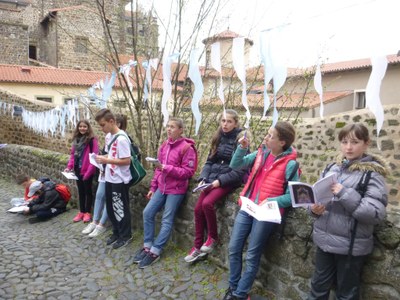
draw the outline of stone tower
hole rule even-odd
[[[34,63],[62,68],[93,70],[106,70],[108,64],[106,60],[109,52],[115,50],[120,54],[133,55],[133,42],[139,55],[150,53],[153,55],[158,53],[158,26],[155,18],[148,14],[141,12],[134,15],[134,23],[125,10],[127,0],[110,0],[104,1],[106,7],[100,9],[106,13],[105,20],[100,17],[99,8],[94,0],[65,0],[61,1],[49,0],[0,0],[0,53],[5,53],[0,58],[0,63],[11,64],[21,64],[26,65]],[[105,33],[109,30],[111,34],[113,43],[108,40]],[[137,33],[137,38],[133,38],[132,32]],[[130,28],[133,22],[135,29]],[[108,29],[104,29],[107,24]]]

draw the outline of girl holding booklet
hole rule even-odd
[[[258,150],[250,154],[246,155],[250,140],[244,137],[239,140],[240,146],[236,149],[230,165],[233,168],[252,166],[251,172],[241,195],[246,197],[258,205],[262,205],[269,201],[277,201],[280,208],[291,206],[291,201],[286,182],[297,166],[296,160],[297,154],[295,149],[291,146],[295,138],[295,129],[290,123],[279,121],[275,126],[270,128]],[[229,261],[230,267],[229,286],[224,299],[247,299],[258,270],[261,256],[266,242],[275,227],[275,223],[263,221],[259,221],[243,210],[240,210],[235,220],[229,244]],[[248,248],[246,258],[246,266],[242,274],[242,253],[249,236]],[[298,180],[298,172],[294,172],[293,180]]]
[[[246,173],[246,169],[234,170],[229,165],[233,154],[237,146],[237,142],[239,135],[243,130],[239,127],[239,117],[237,112],[231,109],[227,109],[220,119],[218,128],[214,134],[211,143],[211,148],[206,162],[201,172],[199,179],[199,188],[200,194],[194,210],[195,222],[195,236],[194,245],[187,256],[184,258],[186,262],[193,262],[212,251],[218,240],[218,234],[216,214],[214,204],[233,190],[241,185],[242,180]],[[207,239],[204,241],[205,230],[207,230]]]
[[[94,135],[92,128],[88,120],[80,120],[73,134],[73,141],[70,158],[67,167],[64,171],[67,172],[74,172],[78,179],[76,180],[78,189],[79,199],[79,204],[80,212],[74,217],[73,221],[76,222],[82,221],[87,222],[91,222],[91,212],[93,200],[92,180],[96,170],[96,167],[89,162],[89,153],[98,153],[98,142]]]
[[[338,179],[337,183],[332,184],[331,190],[335,197],[326,205],[318,204],[312,205],[310,210],[315,219],[313,230],[313,239],[316,246],[315,270],[311,283],[311,291],[308,299],[328,299],[332,284],[336,282],[336,299],[360,299],[360,275],[366,256],[373,250],[373,235],[374,225],[378,224],[385,218],[388,192],[386,187],[384,178],[388,173],[388,168],[383,160],[376,155],[366,154],[370,141],[368,129],[363,125],[358,123],[345,126],[338,134],[341,154],[334,165],[325,171],[323,175],[336,174]]]

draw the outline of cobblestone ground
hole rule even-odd
[[[215,267],[211,262],[203,261],[193,265],[183,262],[184,252],[170,244],[164,252],[159,262],[143,270],[128,261],[136,249],[140,247],[143,237],[136,233],[133,243],[121,249],[113,250],[105,245],[105,238],[110,234],[110,230],[102,237],[91,239],[81,234],[84,224],[71,222],[76,210],[72,209],[53,219],[42,223],[30,224],[26,215],[8,213],[9,201],[12,197],[21,197],[23,190],[6,179],[0,177],[0,299],[139,299],[222,299],[227,285],[227,271]]]

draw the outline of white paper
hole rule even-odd
[[[332,173],[316,182],[314,185],[311,185],[306,183],[291,181],[289,181],[288,185],[291,197],[293,207],[304,207],[309,206],[316,203],[326,205],[331,201],[335,199],[334,195],[331,190],[332,184],[337,183],[337,177],[336,173]]]
[[[281,223],[281,216],[280,212],[279,207],[276,201],[267,201],[262,205],[258,205],[252,201],[248,197],[241,196],[242,206],[241,204],[241,209],[259,221],[264,221],[276,223]]]
[[[96,159],[97,154],[93,153],[89,153],[89,161],[92,165],[96,166],[102,173],[104,170],[103,165],[98,163],[97,163],[95,159]]]
[[[74,173],[70,172],[61,172],[67,179],[78,180],[78,178]]]
[[[151,163],[157,164],[160,163],[158,159],[157,158],[147,157],[146,156],[145,160]]]
[[[204,190],[206,190],[213,185],[211,184],[213,183],[207,183],[203,184],[193,189],[192,192],[193,193],[200,191],[200,192]]]
[[[27,206],[15,206],[17,207],[13,207],[6,211],[13,213],[21,213],[27,208],[29,207]]]

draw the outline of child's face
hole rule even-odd
[[[235,120],[232,115],[228,114],[226,114],[226,116],[221,118],[220,125],[221,127],[223,132],[226,133],[230,132],[231,131],[237,126],[237,122]]]
[[[344,138],[340,141],[340,145],[341,151],[344,157],[349,160],[353,160],[361,158],[366,151],[368,147],[369,143],[366,142],[362,140],[359,140],[354,134],[350,133],[349,135]]]
[[[98,123],[101,128],[103,132],[107,134],[107,133],[111,132],[111,130],[115,123],[114,124],[114,120],[110,119],[112,120],[107,121],[103,118],[99,120]]]
[[[172,121],[169,121],[167,125],[167,132],[168,138],[172,138],[170,139],[175,140],[182,136],[183,131],[183,128],[180,128],[176,122]]]
[[[268,130],[268,134],[264,137],[263,144],[264,144],[271,150],[273,154],[278,154],[282,152],[283,151],[283,147],[285,144],[285,142],[279,140],[279,136],[278,133],[275,128],[271,128]]]
[[[82,121],[79,125],[78,129],[81,135],[85,135],[86,134],[88,130],[88,126],[83,122]]]
[[[21,185],[24,186],[22,187],[26,189],[29,185],[30,184],[30,180],[28,180],[21,183]]]

